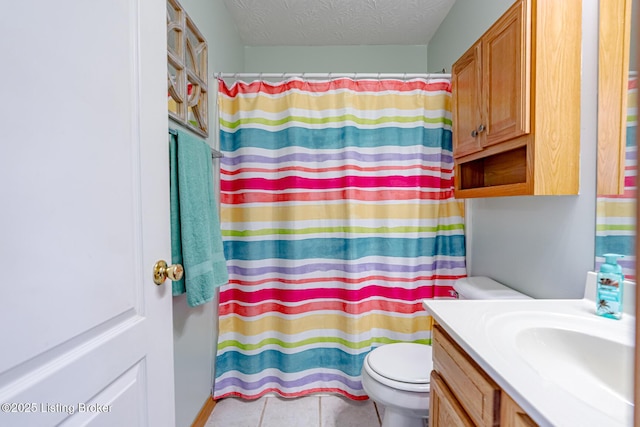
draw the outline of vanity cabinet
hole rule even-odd
[[[578,194],[579,186],[581,40],[581,0],[519,0],[487,30],[484,35],[452,66],[453,127],[453,147],[455,166],[455,193],[457,198],[523,195],[545,195]]]
[[[473,427],[474,424],[440,375],[435,370],[431,372],[430,383],[430,410],[429,414],[431,426],[456,426]]]
[[[501,425],[517,427],[536,427],[537,425],[515,401],[506,393],[502,392],[501,397]]]
[[[430,427],[442,427],[495,426],[512,427],[537,426],[528,416],[449,336],[439,325],[435,324],[433,330],[433,370],[431,374],[430,409]]]

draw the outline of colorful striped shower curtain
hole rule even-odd
[[[629,280],[636,280],[635,262],[635,249],[636,227],[635,221],[636,205],[637,145],[636,141],[637,123],[637,112],[638,78],[634,76],[629,79],[628,98],[625,164],[625,175],[624,194],[617,196],[601,196],[597,197],[596,252],[596,272],[604,261],[603,254],[608,253],[616,253],[626,255],[618,261],[622,267],[625,278]]]
[[[219,85],[220,137],[224,157],[221,164],[221,219],[230,283],[221,288],[219,306],[219,333],[214,390],[215,399],[231,396],[253,399],[270,392],[291,398],[315,392],[338,393],[353,399],[367,399],[359,378],[364,355],[378,345],[399,341],[430,343],[431,324],[420,303],[425,298],[449,297],[453,282],[466,274],[462,203],[453,199],[450,94],[449,80],[354,80],[345,78],[311,82],[296,78],[275,84],[260,81]]]

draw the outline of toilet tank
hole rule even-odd
[[[488,277],[480,276],[472,276],[457,280],[454,284],[453,287],[456,292],[459,299],[470,299],[474,300],[495,299],[531,299],[531,297],[514,290]]]

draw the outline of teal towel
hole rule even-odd
[[[172,289],[173,295],[187,294],[187,303],[193,307],[213,300],[215,288],[228,283],[228,273],[224,255],[218,214],[214,194],[210,147],[207,143],[185,132],[178,130],[176,135],[170,135],[170,184],[172,264],[181,263],[184,268],[184,277],[179,281],[174,281]]]

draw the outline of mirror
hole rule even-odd
[[[635,10],[639,0],[600,0],[600,11],[598,85],[598,147],[596,237],[596,271],[604,261],[603,253],[618,253],[626,256],[620,262],[626,279],[635,280],[635,219],[636,199],[635,195],[637,150],[636,143],[637,113],[637,87],[638,80],[636,64],[635,45],[636,34]]]

